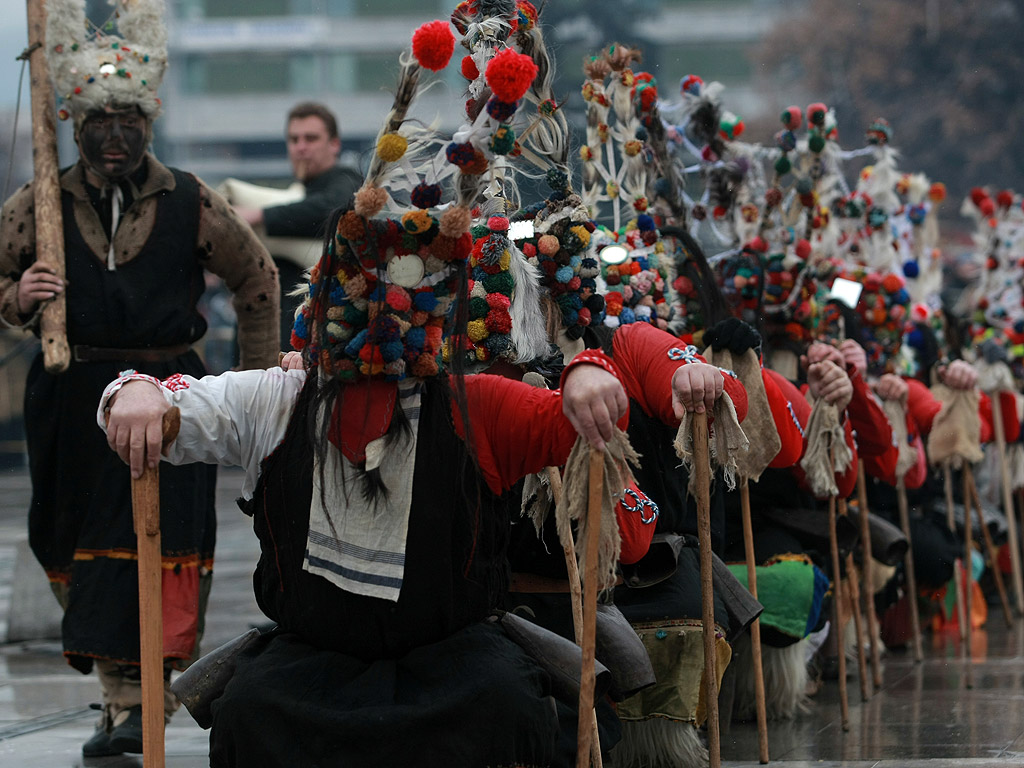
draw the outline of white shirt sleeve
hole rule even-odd
[[[133,371],[125,372],[104,391],[97,414],[98,425],[105,431],[105,408],[112,395],[128,381],[135,379],[147,380],[159,386],[169,404],[180,408],[181,424],[177,438],[169,445],[163,460],[173,464],[204,463],[242,467],[246,472],[241,495],[248,500],[255,489],[261,463],[282,441],[297,398],[305,382],[306,372],[299,370],[286,371],[276,367],[271,369],[229,372],[200,379],[179,374],[161,382]]]

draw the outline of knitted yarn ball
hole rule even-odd
[[[455,39],[448,23],[439,19],[422,25],[414,32],[412,40],[412,49],[413,55],[421,66],[432,71],[439,71],[447,66],[454,51]]]
[[[486,67],[485,79],[494,94],[500,101],[514,103],[524,96],[538,74],[538,68],[531,57],[517,52],[510,48],[506,48],[493,57]]]

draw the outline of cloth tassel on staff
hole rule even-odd
[[[863,576],[864,605],[867,613],[870,657],[873,683],[875,689],[881,688],[882,684],[879,642],[879,628],[877,616],[874,606],[873,557],[870,529],[869,510],[867,501],[866,482],[863,460],[858,460],[858,475],[857,482],[858,504],[860,512],[861,536],[864,563]]]
[[[162,604],[162,571],[159,488],[159,464],[155,467],[146,467],[140,477],[132,480],[131,487],[134,528],[137,535],[140,624],[140,653],[142,685],[143,740],[144,768],[163,768],[165,764],[164,722],[163,629]],[[172,407],[165,413],[163,423],[163,442],[165,446],[175,439],[180,425],[180,411]]]
[[[734,406],[727,393],[723,393],[714,405],[715,431],[713,440],[709,434],[707,413],[687,412],[680,425],[674,444],[676,452],[690,473],[689,493],[696,499],[697,511],[700,577],[701,581],[702,627],[704,659],[703,690],[707,713],[708,748],[711,768],[718,768],[721,764],[720,729],[718,707],[718,686],[715,644],[716,627],[714,616],[710,506],[711,462],[713,458],[723,471],[727,486],[734,488],[738,452],[747,450],[749,442],[739,425]]]
[[[840,619],[840,607],[842,603],[842,585],[836,523],[836,499],[840,491],[834,478],[837,472],[845,472],[854,458],[845,440],[845,434],[840,422],[838,409],[833,405],[809,395],[811,410],[806,430],[807,449],[800,463],[812,492],[817,497],[828,496],[828,521],[833,582],[833,617],[838,646],[840,706],[843,731],[849,731],[849,714],[845,667],[844,634]]]
[[[584,439],[578,438],[568,458],[556,509],[556,528],[561,542],[572,542],[572,523],[576,522],[580,540],[584,543],[578,572],[582,572],[582,636],[579,642],[582,650],[582,670],[579,707],[577,764],[579,768],[589,765],[593,751],[598,752],[595,765],[600,765],[600,745],[597,737],[594,710],[594,672],[597,593],[614,585],[621,541],[619,536],[615,508],[629,482],[628,463],[636,464],[639,458],[631,446],[625,433],[617,429],[603,451],[594,451]]]
[[[758,480],[782,447],[782,442],[775,425],[763,383],[760,361],[754,349],[748,350],[741,355],[735,355],[728,349],[717,351],[710,348],[704,350],[705,359],[721,368],[734,371],[748,394],[748,408],[743,430],[752,429],[758,436],[756,443],[743,450],[741,445],[735,455],[735,461],[740,479],[740,494],[744,547],[748,579],[748,588],[753,598],[757,599],[757,580],[749,488],[749,482]],[[760,621],[757,617],[750,626],[751,650],[754,677],[755,705],[758,733],[758,754],[760,764],[768,764],[770,759],[767,725],[767,713],[760,631]]]
[[[883,404],[883,409],[892,427],[894,440],[898,447],[898,455],[894,472],[896,480],[897,503],[902,531],[909,542],[904,561],[906,585],[906,596],[911,622],[913,651],[915,662],[920,663],[923,659],[923,653],[919,614],[917,600],[916,574],[914,568],[913,545],[910,527],[909,511],[904,476],[916,462],[917,453],[915,448],[910,445],[906,423],[906,405],[896,400],[886,400]]]

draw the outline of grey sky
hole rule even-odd
[[[12,109],[15,104],[21,62],[16,61],[16,57],[23,51],[27,44],[26,7],[26,0],[0,0],[0,110]],[[28,108],[28,77],[26,73],[22,99],[23,110]]]

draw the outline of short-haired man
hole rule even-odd
[[[286,121],[287,151],[295,179],[303,183],[306,193],[305,198],[296,202],[262,208],[236,206],[236,211],[254,227],[261,225],[269,237],[318,238],[322,236],[324,223],[334,209],[349,205],[363,178],[355,169],[337,165],[341,142],[335,115],[325,105],[315,102],[303,102],[291,108]],[[294,312],[301,298],[286,295],[303,280],[303,270],[307,265],[297,263],[284,254],[272,254],[280,274],[281,298],[281,341],[283,349],[289,349]]]

